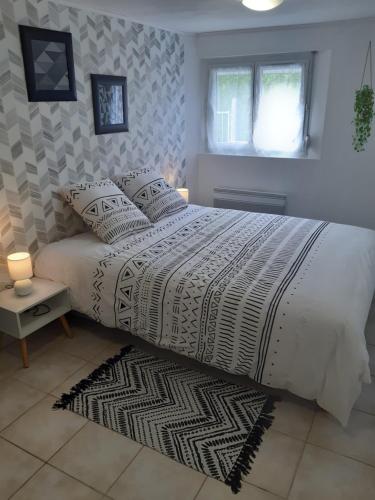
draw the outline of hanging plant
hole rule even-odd
[[[375,115],[374,112],[374,91],[372,87],[372,59],[371,42],[370,40],[367,52],[365,64],[363,72],[360,90],[357,90],[355,94],[355,103],[354,108],[355,116],[353,121],[355,130],[353,134],[353,146],[355,151],[360,152],[365,150],[365,146],[371,134],[372,123]],[[370,86],[366,84],[363,84],[368,61],[369,59],[370,75]]]
[[[367,85],[364,85],[361,89],[356,91],[355,98],[355,103],[354,107],[355,115],[354,121],[355,131],[353,135],[353,144],[355,151],[360,152],[365,150],[365,146],[371,134],[371,127],[374,116],[374,90]]]

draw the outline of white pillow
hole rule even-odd
[[[61,188],[60,193],[65,199],[82,218],[87,225],[97,234],[100,239],[107,243],[112,244],[125,237],[142,230],[152,227],[152,225],[145,215],[138,209],[110,179],[106,179],[101,181],[70,185]]]
[[[128,172],[123,175],[114,177],[113,181],[138,208],[153,222],[155,222],[167,216],[186,208],[187,204],[183,197],[172,187],[166,181],[156,169],[146,167],[141,169]]]

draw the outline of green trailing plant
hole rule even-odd
[[[371,134],[373,120],[375,115],[374,110],[374,91],[372,87],[372,61],[371,42],[370,40],[366,56],[366,59],[361,82],[361,88],[355,92],[355,98],[354,111],[355,115],[353,121],[354,125],[353,142],[354,151],[360,152],[365,150],[365,146]],[[368,61],[369,61],[370,71],[370,85],[363,84]]]
[[[364,85],[361,89],[356,91],[355,96],[355,103],[354,108],[355,116],[353,121],[355,129],[353,136],[353,144],[355,151],[360,152],[365,150],[365,146],[371,134],[372,123],[375,115],[374,112],[374,90],[367,85]]]

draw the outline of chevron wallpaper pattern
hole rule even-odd
[[[182,37],[176,34],[112,17],[64,6],[45,0],[1,0],[0,7],[0,260],[12,251],[26,249],[33,253],[44,244],[70,234],[75,224],[71,209],[64,206],[56,192],[59,186],[69,183],[96,180],[142,166],[157,165],[171,184],[182,185],[185,177],[184,138],[184,82],[183,78],[184,48]],[[17,24],[21,24],[72,32],[78,102],[29,103],[27,99],[23,64]],[[98,136],[94,134],[90,73],[123,75],[128,77],[129,132]]]

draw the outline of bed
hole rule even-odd
[[[109,327],[122,329],[162,348],[168,349],[234,374],[245,375],[266,386],[283,389],[318,403],[345,425],[353,405],[361,391],[362,383],[370,383],[369,359],[364,336],[364,330],[375,287],[375,232],[357,227],[306,219],[267,214],[260,214],[190,205],[185,209],[158,222],[151,228],[126,238],[115,245],[106,245],[89,231],[45,246],[36,258],[35,273],[38,277],[64,282],[70,289],[74,309]]]

